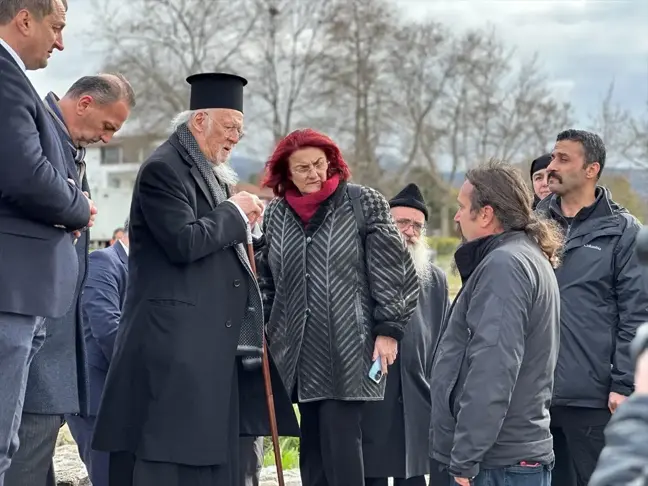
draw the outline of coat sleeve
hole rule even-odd
[[[121,316],[120,293],[120,280],[117,269],[105,251],[96,251],[89,254],[88,274],[81,300],[85,323],[90,330],[93,337],[98,344],[106,360],[110,363],[112,357],[115,340]]]
[[[623,403],[612,417],[605,431],[606,444],[600,455],[597,466],[589,481],[589,486],[644,485],[648,479],[648,425],[648,395],[633,395]]]
[[[262,237],[254,243],[255,258],[257,273],[257,280],[263,301],[264,317],[264,322],[268,323],[274,301],[275,293],[274,281],[269,263],[269,249],[270,239],[267,233],[267,224],[272,213],[272,209],[275,203],[271,201],[266,209],[263,222]]]
[[[35,119],[35,108],[31,102],[32,96],[24,80],[19,78],[22,74],[13,69],[0,65],[2,76],[0,94],[0,111],[4,120],[0,142],[2,153],[0,157],[0,193],[3,198],[18,208],[30,219],[52,226],[61,225],[70,230],[81,229],[88,224],[90,217],[90,208],[86,198],[80,189],[66,180],[52,165],[43,152]]]
[[[142,167],[136,189],[139,195],[139,204],[144,217],[158,244],[162,247],[170,261],[177,264],[187,264],[201,259],[213,253],[247,241],[246,225],[234,204],[220,204],[202,218],[197,218],[182,180],[171,166],[159,160],[151,160]]]
[[[467,325],[471,336],[466,353],[468,369],[464,385],[458,398],[459,404],[449,471],[453,476],[471,478],[479,474],[479,467],[484,455],[495,443],[506,415],[524,355],[526,329],[528,322],[528,311],[532,298],[529,279],[519,262],[503,252],[494,252],[490,264],[481,271],[470,300],[466,316]]]
[[[616,328],[616,345],[612,363],[612,378],[611,391],[628,397],[634,389],[634,367],[630,354],[630,345],[635,336],[637,328],[648,320],[648,269],[639,263],[635,250],[635,242],[640,226],[638,222],[629,215],[623,215],[630,220],[618,243],[614,257],[615,263],[615,286],[617,299],[618,321]]]
[[[366,219],[365,256],[370,292],[373,302],[373,317],[374,325],[373,332],[375,336],[388,336],[400,341],[403,337],[405,328],[417,305],[419,290],[419,281],[409,252],[392,218],[388,202],[378,191],[363,186],[362,201],[363,211]]]

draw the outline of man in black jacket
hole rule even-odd
[[[640,226],[632,215],[611,200],[609,192],[597,184],[605,164],[606,154],[604,143],[598,135],[580,130],[565,130],[558,135],[548,172],[550,190],[554,194],[539,203],[537,210],[562,226],[565,235],[563,263],[556,273],[561,293],[561,324],[560,357],[557,365],[551,414],[556,460],[553,485],[587,485],[604,443],[603,432],[612,412],[633,392],[633,368],[628,350],[638,325],[648,320],[648,280],[634,253],[635,239]]]
[[[532,199],[520,172],[508,165],[491,162],[487,165],[469,171],[458,197],[459,208],[455,216],[465,242],[454,255],[463,285],[452,307],[446,329],[436,351],[431,380],[432,409],[430,435],[432,459],[447,465],[449,472],[460,485],[490,486],[528,484],[549,486],[554,457],[549,412],[559,340],[559,290],[552,266],[556,264],[561,243],[560,232],[551,224],[537,219],[531,209]]]
[[[541,156],[532,161],[530,172],[530,174],[534,196],[533,204],[533,208],[535,208],[539,202],[551,194],[548,184],[547,177],[547,168],[551,160],[551,154],[549,153]]]

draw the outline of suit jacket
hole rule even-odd
[[[85,197],[77,186],[66,181],[70,177],[79,184],[77,173],[67,164],[65,153],[55,127],[42,101],[25,74],[4,47],[0,46],[0,115],[3,121],[0,133],[0,245],[0,312],[47,317],[62,317],[72,305],[77,284],[78,260],[70,231],[83,228],[89,220],[90,210]]]
[[[251,281],[233,246],[246,240],[246,226],[235,205],[225,202],[215,205],[195,165],[174,133],[141,167],[135,184],[130,214],[130,249],[127,294],[95,428],[93,449],[104,451],[130,451],[141,459],[192,465],[215,465],[227,463],[229,455],[228,430],[236,412],[230,409],[232,392],[239,385],[241,435],[269,435],[268,417],[261,370],[238,370],[238,380],[233,382],[237,372],[236,351]],[[282,435],[299,435],[299,430],[290,399],[273,365],[275,409]]]
[[[88,275],[81,299],[83,321],[88,363],[90,370],[90,415],[96,415],[97,413],[106,376],[109,368],[126,293],[126,289],[128,278],[128,256],[121,243],[117,242],[112,246],[91,252],[89,259]]]
[[[81,292],[86,280],[89,246],[89,236],[87,231],[83,231],[75,246],[78,267],[78,271],[72,306],[62,318],[46,318],[46,338],[44,344],[34,358],[30,366],[23,411],[27,413],[46,414],[80,414],[86,416],[89,411],[89,379],[80,300]],[[74,150],[69,143],[69,136],[59,123],[55,121],[54,125],[62,143],[69,173],[76,176],[74,181],[78,181],[78,173],[74,159]],[[78,185],[84,191],[90,192],[85,170]]]

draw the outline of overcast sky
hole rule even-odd
[[[646,100],[648,96],[648,0],[404,0],[391,0],[402,6],[407,15],[417,18],[429,15],[457,30],[494,24],[504,39],[517,48],[517,56],[526,57],[538,52],[556,90],[575,105],[578,117],[582,120],[589,114],[596,111],[611,80],[615,81],[618,101],[621,105],[638,113],[646,113]],[[51,90],[61,94],[80,76],[96,72],[101,61],[93,51],[86,32],[93,19],[90,0],[69,0],[68,25],[65,32],[66,50],[54,54],[47,69],[28,73],[41,95]]]

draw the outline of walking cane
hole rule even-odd
[[[283,472],[280,446],[279,441],[277,422],[271,381],[268,352],[266,339],[264,330],[263,335],[263,348],[262,363],[265,393],[267,406],[269,414],[269,421],[277,474],[278,486],[285,486]],[[257,275],[253,248],[251,231],[248,226],[248,241],[247,250],[251,268],[255,276]]]

